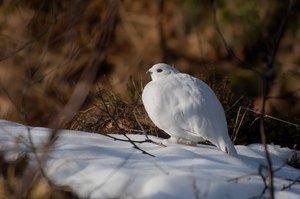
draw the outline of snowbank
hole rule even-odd
[[[232,157],[224,153],[213,146],[204,145],[200,144],[196,147],[181,145],[172,145],[164,147],[149,143],[137,144],[143,149],[156,157],[143,154],[127,142],[117,141],[99,134],[66,130],[61,130],[59,136],[50,154],[46,169],[47,175],[58,184],[71,186],[80,196],[94,198],[147,198],[151,199],[174,198],[240,199],[245,198],[260,197],[265,187],[261,176],[257,175],[259,166],[265,165],[263,148],[259,143],[248,146],[235,146],[239,154],[237,157]],[[274,170],[279,169],[274,173],[275,193],[276,198],[300,199],[300,185],[299,181],[288,189],[283,188],[290,184],[292,179],[300,178],[300,171],[287,165],[286,161],[292,155],[292,150],[278,146],[268,145],[271,156]],[[0,147],[6,151],[8,156],[12,157],[16,149],[30,151],[27,146],[30,134],[35,145],[42,145],[47,139],[50,129],[44,128],[28,128],[22,125],[6,121],[0,121]],[[144,135],[128,135],[133,140],[145,140]],[[149,136],[156,141],[161,139]],[[123,138],[122,134],[113,136]],[[268,196],[267,190],[263,196]]]

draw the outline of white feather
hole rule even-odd
[[[142,100],[146,110],[150,118],[156,126],[164,131],[172,137],[163,143],[172,142],[190,144],[197,144],[199,141],[208,140],[223,151],[231,155],[236,155],[237,153],[228,135],[227,124],[223,108],[216,96],[210,87],[202,81],[190,75],[182,73],[167,64],[159,63],[151,67],[148,71],[151,75],[152,80],[144,88],[142,96]]]

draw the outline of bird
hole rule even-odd
[[[142,92],[142,102],[149,117],[156,126],[168,134],[171,137],[162,141],[161,144],[166,145],[172,143],[196,146],[199,142],[206,141],[210,142],[224,152],[232,156],[236,156],[237,152],[228,134],[227,123],[223,107],[212,89],[205,83],[201,80],[188,74],[179,72],[176,68],[164,63],[157,63],[150,68],[146,73],[150,74],[151,78],[151,81],[147,83]]]

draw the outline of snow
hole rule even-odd
[[[265,187],[261,176],[257,175],[259,166],[265,165],[263,146],[259,144],[244,146],[239,145],[235,146],[239,155],[235,157],[230,156],[213,146],[198,144],[197,147],[175,144],[165,147],[149,143],[136,144],[142,149],[156,156],[151,157],[134,148],[131,143],[116,140],[97,134],[67,130],[60,130],[58,139],[51,150],[45,169],[48,177],[58,184],[71,186],[81,197],[100,198],[146,198],[151,199],[178,198],[237,199],[260,197]],[[28,151],[30,154],[30,138],[37,148],[47,141],[50,129],[28,127],[0,119],[0,148],[7,152],[7,158],[13,158],[18,150]],[[299,178],[300,171],[287,165],[286,162],[292,153],[291,149],[273,145],[268,145],[274,169],[275,197],[279,199],[287,198],[292,199],[300,199],[300,182],[296,183],[288,189],[282,189],[291,183],[291,179]],[[140,135],[127,135],[133,140],[144,140],[146,136]],[[151,140],[160,141],[159,138],[150,136]],[[262,197],[269,197],[267,190]],[[119,138],[126,138],[121,135],[112,135]],[[265,176],[265,168],[262,172]]]

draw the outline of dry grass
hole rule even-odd
[[[109,134],[120,133],[142,133],[139,123],[149,135],[153,135],[164,138],[170,137],[159,129],[152,123],[143,106],[141,99],[141,95],[144,84],[140,81],[131,80],[127,86],[127,101],[118,94],[110,90],[99,87],[97,91],[90,98],[90,105],[86,106],[82,111],[78,112],[74,118],[66,127],[74,130],[78,130],[90,132]],[[229,133],[235,144],[239,144],[246,145],[260,142],[259,125],[259,112],[254,111],[253,99],[246,96],[236,95],[231,89],[228,78],[221,76],[214,70],[207,70],[200,77],[212,87],[224,107],[228,125]],[[267,137],[267,141],[284,146],[292,148],[299,149],[300,135],[299,130],[294,124],[298,124],[300,120],[296,118],[284,118],[280,119],[267,116],[265,122]]]
[[[99,133],[107,134],[130,133],[138,133],[143,134],[142,130],[139,125],[142,125],[145,131],[150,135],[154,135],[160,137],[168,137],[168,135],[162,131],[157,128],[151,121],[146,112],[141,101],[141,87],[138,91],[134,86],[132,86],[136,84],[131,84],[128,88],[129,97],[130,99],[126,101],[117,94],[99,87],[92,100],[92,105],[85,110],[79,112],[68,125],[67,128],[75,130],[85,131]]]
[[[0,64],[0,117],[6,119],[37,126],[47,126],[49,122],[64,106],[68,100],[85,67],[97,57],[103,57],[104,61],[97,65],[96,84],[100,84],[106,89],[110,89],[125,99],[129,97],[125,87],[131,76],[137,79],[146,79],[145,72],[153,63],[164,61],[179,68],[181,71],[193,74],[202,73],[213,67],[221,74],[229,74],[230,85],[238,94],[247,96],[251,91],[251,97],[259,97],[258,91],[260,84],[254,74],[245,79],[244,73],[233,60],[229,58],[216,33],[212,21],[212,17],[209,2],[188,1],[184,3],[176,0],[158,2],[142,0],[108,1],[90,0],[82,2],[70,1],[66,2],[54,1],[50,3],[46,0],[22,2],[17,0],[7,1],[0,3],[0,16],[1,20],[0,35],[1,39]],[[275,5],[267,3],[259,4],[250,2],[238,4],[217,4],[218,18],[223,33],[229,43],[240,57],[249,58],[250,66],[258,69],[261,65],[258,60],[262,52],[261,35],[268,34],[268,23],[273,24],[265,19],[271,19],[272,14],[278,14]],[[297,71],[300,50],[297,44],[299,39],[293,30],[296,19],[285,34],[277,56],[276,77],[271,89],[272,97],[298,89],[294,86],[299,84],[299,75]],[[300,92],[297,92],[287,100],[270,100],[267,105],[268,114],[279,116],[287,110],[291,116],[298,115],[300,109],[299,98]],[[101,41],[108,41],[106,49],[99,49],[99,36],[103,29],[114,24],[108,37]],[[115,13],[116,21],[107,20],[106,16]],[[239,9],[238,5],[246,13],[240,13]],[[260,106],[255,100],[253,105]],[[112,13],[112,4],[116,5]],[[255,16],[251,21],[248,16]],[[96,92],[97,87],[91,92]]]

